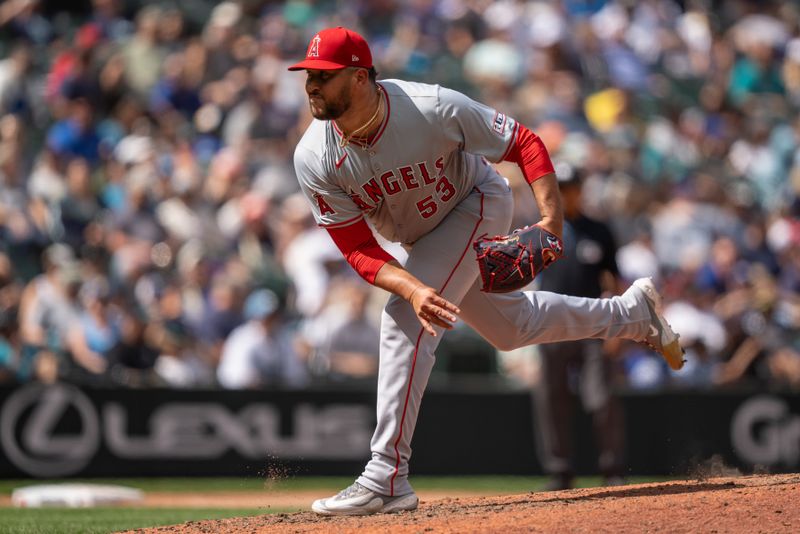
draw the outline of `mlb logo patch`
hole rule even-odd
[[[506,115],[498,112],[496,113],[494,118],[492,127],[494,131],[501,135],[504,133],[507,121]]]

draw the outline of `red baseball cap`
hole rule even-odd
[[[333,70],[349,67],[369,68],[373,67],[371,52],[365,39],[354,31],[341,27],[324,29],[313,37],[310,42],[305,60],[289,67],[288,70],[293,71],[306,69]]]

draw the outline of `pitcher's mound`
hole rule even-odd
[[[800,532],[800,474],[715,478],[553,492],[544,492],[501,496],[422,500],[418,511],[378,516],[323,518],[308,512],[198,522],[137,532],[212,533],[293,533],[388,532],[397,533],[574,532],[585,533],[606,532],[717,533]]]

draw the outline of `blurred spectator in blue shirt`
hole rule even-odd
[[[233,331],[224,344],[221,359],[217,373],[218,380],[222,386],[229,389],[262,388],[278,386],[299,387],[307,383],[308,375],[305,365],[299,359],[295,351],[291,335],[281,321],[278,297],[269,289],[260,289],[251,293],[245,302],[244,313],[247,321]]]
[[[92,105],[89,101],[79,98],[68,103],[69,115],[64,119],[57,122],[52,126],[47,135],[47,145],[56,155],[65,159],[76,157],[82,157],[92,165],[97,164],[99,157],[99,148],[100,138],[96,131],[94,123]]]

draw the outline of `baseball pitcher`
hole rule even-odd
[[[306,70],[306,90],[314,119],[295,149],[294,162],[298,180],[312,207],[317,223],[328,231],[348,262],[365,280],[392,293],[382,315],[376,429],[371,442],[371,459],[356,482],[333,497],[315,501],[311,509],[323,515],[359,515],[416,509],[419,501],[407,479],[412,436],[440,334],[460,318],[502,351],[530,344],[583,339],[621,337],[649,343],[675,369],[682,367],[682,353],[677,337],[660,313],[661,298],[650,279],[638,279],[623,295],[603,300],[519,290],[561,255],[562,212],[556,178],[547,151],[536,134],[510,117],[444,87],[397,80],[377,80],[368,43],[354,31],[339,27],[320,31],[309,43],[306,58],[288,70]],[[489,162],[515,161],[531,187],[542,217],[537,224],[509,233],[513,206],[509,184]],[[403,266],[377,244],[372,229],[390,241],[402,243],[409,253]]]

